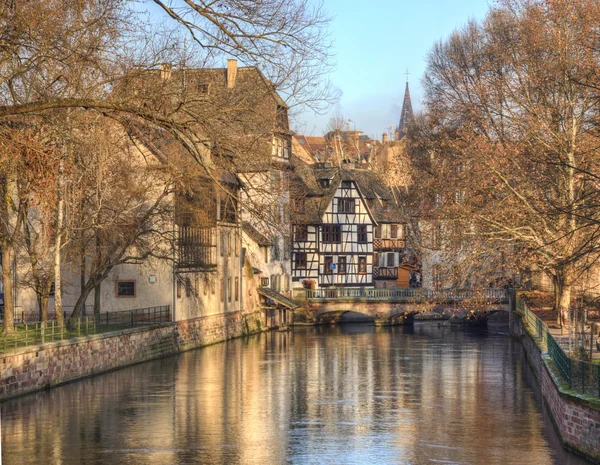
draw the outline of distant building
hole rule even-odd
[[[392,193],[372,171],[352,168],[337,168],[325,163],[309,165],[295,158],[295,192],[303,195],[294,195],[293,236],[293,275],[294,287],[316,288],[321,287],[360,287],[383,288],[407,287],[421,281],[416,276],[418,265],[416,260],[406,252],[404,218],[402,210]]]
[[[395,140],[401,140],[406,134],[407,128],[409,123],[413,116],[413,112],[408,81],[406,83],[404,98],[399,123],[395,131]]]
[[[295,135],[293,139],[294,153],[302,160],[307,163],[329,163],[333,166],[339,167],[353,165],[351,166],[367,167],[373,153],[380,147],[381,143],[377,140],[373,140],[360,131],[342,130],[331,131],[321,137],[313,136]]]

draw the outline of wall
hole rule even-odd
[[[511,312],[510,317],[510,329],[513,336],[519,337],[524,347],[527,358],[541,386],[542,396],[549,410],[554,424],[564,446],[569,449],[581,454],[594,461],[600,463],[600,400],[582,396],[570,392],[562,387],[548,364],[549,359],[542,351],[535,341],[526,331],[519,316]]]
[[[19,349],[0,358],[0,400],[48,388],[89,376],[137,363],[175,354],[179,352],[205,346],[247,334],[257,333],[261,330],[258,314],[244,314],[237,312],[165,324],[149,328],[128,329],[119,332],[97,335]]]

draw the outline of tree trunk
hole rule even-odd
[[[64,178],[63,174],[64,170],[64,162],[62,157],[59,162],[58,177],[57,196],[58,200],[57,205],[57,212],[56,235],[54,268],[55,280],[55,309],[57,324],[62,327],[64,323],[62,300],[61,271],[61,255],[62,239],[63,217],[64,202],[63,197],[63,190]]]
[[[80,275],[80,289],[82,293],[84,289],[86,281],[86,265],[85,250],[82,249],[81,254]],[[84,301],[82,309],[83,311],[83,315],[87,314],[86,313],[86,308],[85,301]]]
[[[561,335],[564,331],[563,329],[564,327],[569,328],[569,315],[571,296],[571,285],[563,282],[559,298],[559,307],[558,309],[562,324],[561,327]]]
[[[79,318],[81,314],[81,311],[90,293],[95,287],[94,280],[90,279],[85,285],[81,292],[81,293],[76,302],[72,313],[70,318],[73,319]]]
[[[101,282],[95,286],[94,291],[94,315],[99,315],[101,311]]]
[[[44,327],[48,320],[48,297],[47,295],[43,295],[38,298],[38,304],[40,307],[40,316],[43,326],[44,324]]]
[[[561,332],[563,327],[563,323],[559,309],[560,307],[560,296],[562,292],[562,284],[557,274],[553,275],[552,274],[553,290],[554,298],[553,311],[555,311],[557,315],[557,323],[561,329]]]
[[[13,247],[10,245],[4,244],[2,247],[2,275],[4,294],[4,334],[14,334],[14,312],[13,289],[13,271],[12,267]]]

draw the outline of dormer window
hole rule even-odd
[[[198,86],[197,90],[200,95],[203,95],[207,96],[209,93],[209,84],[200,83]]]
[[[352,186],[352,182],[350,181],[342,181],[341,186],[343,188],[351,188]]]
[[[319,180],[319,184],[322,188],[326,188],[330,186],[331,182],[332,181],[328,178],[322,178],[320,179]]]

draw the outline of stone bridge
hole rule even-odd
[[[452,290],[434,291],[422,289],[359,289],[344,288],[340,289],[323,289],[308,291],[306,295],[308,317],[317,323],[338,323],[343,315],[349,312],[359,313],[373,319],[379,325],[409,324],[413,322],[415,315],[426,313],[459,315],[467,320],[475,322],[485,321],[490,314],[499,311],[509,311],[508,296],[506,290],[488,289],[479,293],[468,290]]]

